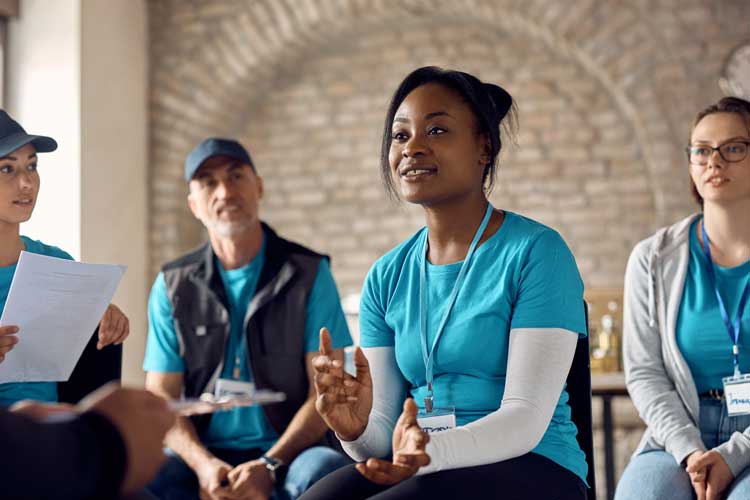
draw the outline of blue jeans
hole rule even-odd
[[[271,496],[272,500],[294,500],[321,478],[339,468],[352,462],[348,457],[328,447],[317,446],[309,448],[298,455],[289,466],[284,479],[277,484]],[[146,490],[161,500],[199,500],[199,487],[197,478],[193,471],[178,456],[171,456]],[[219,458],[233,466],[259,457],[262,451],[258,450],[243,451],[239,450],[210,450]]]
[[[615,495],[615,500],[655,500],[662,499],[687,500],[696,498],[688,473],[677,463],[671,454],[661,450],[645,452],[632,458],[619,481]],[[703,397],[700,401],[699,424],[702,439],[707,449],[711,449],[728,440],[733,432],[743,432],[750,424],[750,416],[728,417],[725,402]],[[730,485],[723,498],[730,500],[739,500],[750,499],[750,468],[746,468]]]

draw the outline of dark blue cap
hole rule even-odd
[[[227,156],[248,165],[257,173],[254,165],[247,150],[237,141],[232,139],[218,138],[210,138],[201,142],[187,157],[185,163],[185,178],[189,182],[203,163],[208,159],[215,156]]]
[[[30,143],[34,146],[37,152],[51,152],[57,149],[57,142],[53,139],[49,137],[36,135],[30,135],[22,128],[20,124],[11,118],[5,110],[0,109],[0,156],[5,156],[22,147]]]

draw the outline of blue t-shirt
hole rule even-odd
[[[9,406],[18,401],[25,399],[31,399],[44,402],[56,402],[58,397],[57,390],[57,382],[22,382],[20,383],[12,383],[0,384],[0,407]],[[51,246],[24,236],[20,236],[27,252],[70,260],[74,260],[68,253],[55,246]],[[16,268],[16,264],[0,268],[0,310],[4,309],[10,287]],[[18,333],[19,340],[23,341],[23,330]],[[7,356],[13,356],[12,350]]]
[[[252,373],[246,357],[247,348],[243,325],[246,311],[255,291],[265,259],[265,236],[260,251],[247,265],[237,269],[225,270],[217,259],[216,263],[228,298],[230,309],[230,334],[226,348],[222,378],[232,379],[236,356],[241,360],[239,381],[252,381]],[[314,284],[307,301],[304,339],[306,352],[316,352],[319,348],[319,329],[325,325],[330,331],[334,348],[341,348],[352,344],[336,286],[327,259],[321,259]],[[272,446],[278,436],[266,418],[261,407],[240,408],[214,414],[202,440],[207,447],[237,449],[260,448],[266,450]],[[151,291],[148,305],[149,319],[149,331],[143,370],[161,372],[184,372],[184,362],[179,353],[178,339],[174,330],[171,305],[168,298],[163,274],[159,273]]]
[[[454,406],[459,427],[497,410],[500,406],[505,386],[510,330],[522,328],[559,328],[585,334],[586,330],[583,302],[583,285],[573,256],[558,233],[536,222],[508,211],[500,229],[476,249],[462,287],[434,354],[434,400],[437,407]],[[423,247],[427,232],[424,228],[373,264],[365,282],[360,307],[361,343],[363,347],[395,346],[395,355],[400,371],[410,385],[410,392],[421,409],[426,391],[425,368],[421,352],[419,324],[419,276]],[[577,430],[570,417],[567,392],[563,390],[551,422],[540,443],[533,451],[550,459],[572,471],[585,482],[588,467],[576,439]],[[445,265],[427,265],[428,345],[432,343],[462,262]]]
[[[690,369],[699,394],[722,387],[722,378],[733,374],[732,343],[720,312],[718,302],[707,272],[708,262],[701,247],[696,231],[699,218],[690,225],[689,248],[690,253],[687,274],[676,327],[676,338],[678,346]],[[750,278],[750,261],[735,267],[714,266],[719,290],[732,322],[736,316],[741,296]],[[750,303],[745,308],[741,322],[739,341],[739,365],[743,373],[750,373]]]

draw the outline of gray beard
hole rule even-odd
[[[251,222],[246,220],[240,221],[228,222],[212,220],[213,221],[203,221],[206,228],[217,236],[223,238],[230,238],[244,233],[250,228]]]

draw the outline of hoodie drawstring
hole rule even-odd
[[[650,328],[656,326],[656,311],[657,293],[656,288],[657,272],[656,268],[659,255],[659,251],[662,245],[667,232],[667,228],[663,228],[655,239],[652,245],[649,257],[648,274],[648,320]]]

